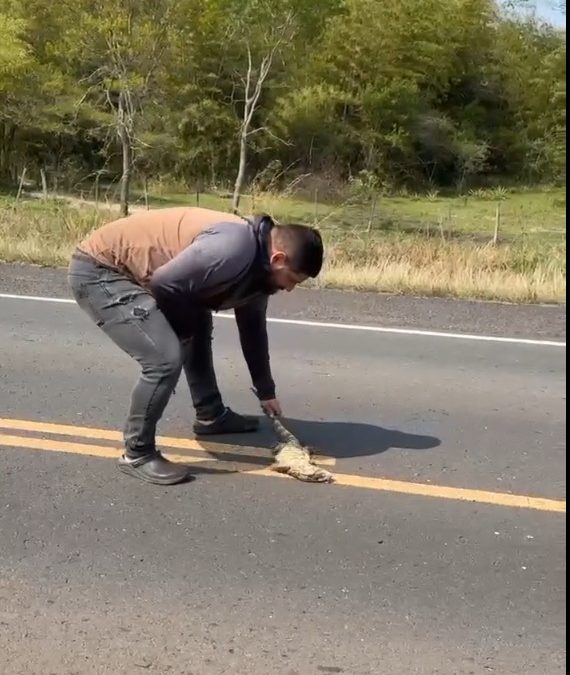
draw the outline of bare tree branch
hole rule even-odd
[[[258,133],[263,132],[280,143],[287,146],[292,146],[291,142],[281,138],[274,133],[270,128],[266,126],[262,126],[247,132],[247,136],[248,138]]]
[[[265,84],[273,66],[276,55],[280,52],[282,46],[292,32],[295,15],[289,11],[281,23],[273,29],[267,40],[267,51],[262,55],[258,68],[254,67],[251,42],[246,42],[247,64],[247,71],[245,77],[239,74],[238,78],[244,85],[243,112],[239,132],[239,142],[240,150],[238,170],[233,192],[232,205],[234,212],[238,213],[241,192],[245,178],[247,159],[248,141],[252,136],[261,132],[267,133],[281,142],[286,142],[278,138],[265,126],[250,130],[254,116],[258,108]]]

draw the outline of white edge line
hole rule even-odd
[[[566,348],[566,341],[541,340],[456,333],[374,326],[368,325],[348,324],[292,319],[274,318],[267,318],[268,323],[335,329],[405,335],[456,339],[478,341],[545,346]],[[24,300],[63,304],[75,304],[74,299],[8,294],[0,294],[0,299]],[[219,313],[215,316],[222,318],[234,318],[232,313]]]
[[[0,294],[0,299],[27,300],[45,302],[51,303],[68,304],[73,304],[76,302],[72,299],[37,296],[20,295],[8,294]]]

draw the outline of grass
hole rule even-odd
[[[469,298],[518,302],[563,302],[565,298],[565,256],[559,248],[548,246],[541,251],[533,247],[483,244],[455,241],[441,241],[411,236],[377,243],[362,242],[359,246],[345,245],[341,241],[332,245],[325,275],[325,283],[334,287],[432,296]]]
[[[319,224],[327,245],[327,262],[317,285],[324,287],[521,302],[565,302],[566,280],[565,190],[557,189],[544,191],[498,192],[479,192],[463,198],[441,197],[435,194],[422,197],[413,195],[381,198],[372,217],[370,206],[362,203],[322,204],[271,194],[243,198],[242,212],[265,211],[279,218]],[[13,197],[0,197],[0,259],[12,262],[26,262],[53,266],[66,265],[74,245],[96,226],[117,216],[116,209],[106,206],[96,209],[88,205],[74,206],[59,200],[20,200],[17,204]],[[197,204],[195,195],[164,193],[155,195],[148,201],[151,207]],[[229,210],[228,196],[200,195],[200,207]],[[498,200],[501,204],[501,223],[498,246],[492,243]]]
[[[560,240],[560,236],[565,233],[566,205],[566,193],[564,188],[537,190],[508,191],[500,189],[479,190],[462,197],[448,197],[433,193],[426,195],[406,195],[381,197],[376,206],[372,221],[372,229],[405,233],[440,233],[442,229],[448,238],[470,236],[480,241],[487,241],[492,238],[495,224],[497,204],[501,202],[501,223],[500,234],[503,240],[537,235],[544,239]],[[253,196],[247,195],[242,198],[241,212],[265,211],[278,218],[312,223],[316,221],[328,230],[334,229],[363,231],[371,216],[371,206],[347,201],[337,204],[310,201],[272,193]],[[195,193],[159,191],[148,200],[151,207],[174,205],[187,205],[224,210],[230,210],[230,195],[200,194],[198,201]],[[144,206],[142,195],[135,195],[134,204]]]

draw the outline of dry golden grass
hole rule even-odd
[[[566,267],[563,247],[549,246],[542,250],[522,246],[482,244],[453,241],[443,242],[435,239],[411,236],[399,239],[328,242],[328,258],[319,284],[325,286],[394,293],[471,298],[517,302],[538,302],[557,303],[565,301],[566,285]]]
[[[329,265],[324,273],[322,285],[327,287],[428,296],[456,297],[505,301],[519,303],[560,303],[565,301],[565,276],[561,273],[550,275],[541,270],[536,270],[530,275],[509,271],[480,269],[474,266],[454,270],[441,266],[436,270],[416,267],[408,261],[387,261],[380,267],[370,265],[360,266],[350,263]]]
[[[106,209],[97,210],[89,207],[74,208],[57,202],[47,202],[33,201],[16,204],[12,201],[5,200],[0,205],[0,259],[9,262],[25,262],[51,266],[66,265],[75,246],[88,232],[112,217],[116,217],[116,213]]]
[[[327,242],[327,258],[325,268],[318,282],[318,286],[385,292],[487,299],[517,302],[565,302],[566,282],[565,238],[555,243],[543,244],[537,238],[523,242],[495,246],[467,240],[445,240],[420,234],[363,233],[329,230],[323,224],[323,233]],[[116,216],[115,212],[84,207],[76,208],[56,203],[24,202],[15,206],[6,202],[4,208],[0,208],[0,259],[9,262],[25,262],[53,266],[65,266],[75,245],[88,232],[101,223]]]

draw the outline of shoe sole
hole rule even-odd
[[[184,476],[177,478],[167,478],[159,479],[161,478],[153,479],[145,475],[141,472],[137,471],[137,467],[133,467],[128,464],[123,464],[119,463],[118,466],[119,470],[125,474],[151,484],[167,486],[179,484],[185,482],[189,482],[195,478],[188,471]]]

